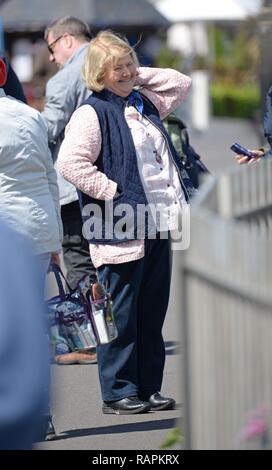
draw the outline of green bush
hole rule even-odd
[[[218,116],[223,116],[243,118],[252,118],[260,108],[260,92],[258,86],[252,85],[234,85],[218,83],[211,84],[212,110],[213,115]]]
[[[154,64],[156,67],[165,68],[172,68],[178,70],[182,69],[181,68],[182,59],[180,54],[175,52],[171,50],[168,46],[164,45],[160,50],[157,56]]]

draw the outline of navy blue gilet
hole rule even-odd
[[[148,203],[139,173],[135,147],[130,130],[124,116],[124,109],[127,101],[107,90],[103,90],[98,93],[94,92],[82,105],[91,105],[97,113],[102,136],[102,144],[100,153],[95,163],[99,171],[103,172],[111,180],[117,183],[118,196],[111,201],[106,201],[95,199],[78,190],[84,226],[83,234],[92,244],[115,244],[140,237],[137,231],[137,205],[146,206]],[[159,129],[166,139],[170,152],[180,176],[182,186],[187,200],[193,195],[195,190],[181,161],[177,154],[169,136],[160,120],[158,110],[146,97],[142,95],[144,102],[144,116],[148,119]],[[122,238],[117,237],[111,225],[120,224],[123,216],[121,204],[128,204],[134,216],[129,221],[127,216],[124,224]],[[100,230],[94,231],[92,225],[94,220]],[[147,227],[141,234],[141,238],[147,237]],[[109,216],[112,210],[114,219],[109,223]],[[93,205],[85,207],[88,203]],[[98,210],[94,209],[94,204]],[[88,235],[92,232],[91,237]]]

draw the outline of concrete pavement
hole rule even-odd
[[[209,130],[202,132],[190,132],[190,143],[201,156],[204,162],[208,167],[212,173],[220,172],[236,165],[234,154],[230,149],[232,143],[237,142],[246,148],[253,149],[259,148],[263,143],[260,139],[260,129],[253,122],[235,118],[211,118]]]

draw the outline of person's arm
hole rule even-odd
[[[101,149],[101,134],[98,117],[94,109],[88,105],[84,105],[74,112],[66,128],[65,137],[62,143],[59,153],[57,166],[62,176],[80,190],[85,193],[94,198],[104,200],[112,199],[116,193],[117,184],[109,179],[104,173],[100,172],[94,164],[98,157]]]
[[[264,134],[271,148],[272,146],[272,88],[271,86],[266,96],[265,107],[264,122],[263,120],[264,130]]]
[[[76,98],[77,98],[75,90],[72,84],[61,78],[60,72],[50,79],[46,87],[46,100],[44,110],[42,114],[47,126],[48,140],[50,143],[55,142],[60,135],[62,137],[67,123],[76,107]],[[72,80],[72,73],[71,78]]]
[[[63,234],[63,227],[60,212],[59,194],[59,190],[57,180],[57,176],[48,146],[47,140],[47,136],[46,127],[44,122],[41,116],[39,114],[40,120],[40,130],[41,134],[40,143],[40,150],[42,154],[45,158],[46,171],[49,189],[54,203],[57,221],[58,223],[59,235],[60,243],[62,242]]]
[[[192,82],[191,78],[173,69],[164,69],[149,67],[140,67],[138,70],[138,75],[136,81],[136,85],[140,85],[140,92],[149,98],[159,111],[161,119],[165,118],[169,114],[179,106],[186,98]]]

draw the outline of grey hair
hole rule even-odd
[[[46,41],[50,32],[55,36],[53,37],[58,37],[65,33],[69,34],[76,37],[81,37],[87,39],[91,39],[91,32],[88,24],[84,22],[78,18],[71,16],[66,16],[55,20],[45,28],[44,38]]]

